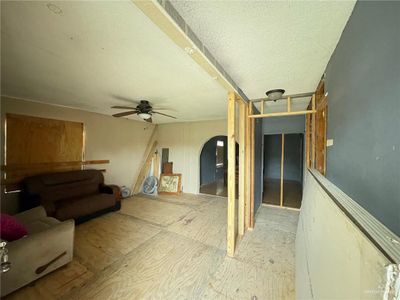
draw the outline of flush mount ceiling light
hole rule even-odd
[[[285,91],[284,89],[274,89],[266,92],[266,94],[269,100],[275,101],[281,98]]]
[[[152,116],[151,114],[147,113],[139,113],[138,116],[144,120],[150,119]]]

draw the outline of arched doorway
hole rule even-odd
[[[227,197],[227,136],[215,136],[208,140],[204,145],[201,152],[200,157],[200,193],[220,196]],[[238,144],[236,144],[236,152],[238,155]]]

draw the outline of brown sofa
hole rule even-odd
[[[102,172],[98,170],[80,170],[76,171],[43,174],[27,178],[23,181],[22,201],[21,205],[23,210],[29,209],[36,206],[41,205],[45,208],[47,215],[55,218],[61,221],[69,219],[74,219],[77,224],[107,212],[114,211],[120,209],[120,191],[118,186],[112,185],[105,185]]]

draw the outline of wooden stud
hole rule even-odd
[[[260,114],[264,114],[264,110],[265,102],[263,99],[261,102],[260,110]]]
[[[290,113],[291,111],[291,97],[288,97],[287,100],[287,112]]]
[[[238,229],[239,235],[243,235],[245,231],[245,224],[244,226],[245,218],[245,147],[246,139],[245,141],[246,119],[246,113],[245,115],[246,106],[243,102],[238,102],[239,106],[239,178],[238,182],[239,186],[238,209]]]
[[[16,164],[11,164],[3,165],[1,166],[1,170],[6,171],[12,171],[30,169],[40,169],[50,167],[61,167],[79,165],[107,164],[111,161],[107,160],[88,160],[86,161],[79,161],[57,162],[36,163]]]
[[[157,127],[157,125],[155,125],[153,129],[152,133],[147,143],[147,145],[142,157],[142,165],[141,163],[139,174],[135,182],[133,182],[131,189],[133,192],[134,194],[136,189],[137,191],[140,187],[141,186],[137,187],[138,181],[140,175],[142,170],[144,167],[151,152],[151,151],[150,151],[156,137]],[[152,156],[153,155],[150,155],[150,159]],[[154,153],[155,149],[154,151],[152,151]]]
[[[254,138],[255,120],[249,118],[250,122],[249,123],[250,127],[249,131],[250,131],[250,180],[250,190],[249,188],[250,196],[250,202],[249,215],[250,221],[249,228],[254,228],[254,175]],[[253,114],[253,105],[250,101],[249,106],[249,114]]]
[[[311,166],[309,167],[314,168],[315,168],[316,147],[316,118],[314,113],[311,118]],[[315,110],[315,104],[316,106],[315,99],[315,94],[313,94],[312,99],[312,110]]]
[[[282,134],[281,151],[281,167],[280,190],[280,206],[283,207],[283,197],[284,189],[283,185],[284,181],[284,134]]]
[[[313,94],[312,99],[312,111],[315,111],[316,109],[316,103],[315,100],[316,102],[316,98],[315,94]]]
[[[311,131],[311,115],[307,115],[305,124],[306,130],[305,134],[306,134],[305,142],[306,150],[306,164],[307,168],[310,168],[311,166],[310,161],[310,157]]]
[[[265,118],[272,117],[289,116],[302,115],[311,114],[315,114],[316,111],[314,110],[307,110],[303,111],[297,111],[285,112],[281,112],[262,114],[254,114],[247,116],[250,118]]]
[[[157,145],[157,141],[154,141],[146,159],[140,171],[134,186],[132,190],[134,195],[140,192],[140,189],[144,180],[148,173],[150,169],[151,165],[152,158],[156,150]]]
[[[236,216],[237,218],[236,207],[235,186],[236,160],[235,147],[236,149],[235,136],[235,99],[236,97],[234,92],[228,92],[228,110],[227,119],[228,159],[228,200],[227,223],[227,255],[233,257],[234,255],[236,240],[237,231],[237,227]]]
[[[158,152],[156,152],[155,155],[153,163],[153,176],[156,176],[154,177],[159,178],[160,174],[160,156]]]
[[[250,107],[252,104],[250,103],[246,105],[246,120],[245,118],[246,124],[246,145],[245,149],[246,163],[246,173],[245,177],[246,181],[245,202],[244,208],[245,210],[245,230],[247,230],[250,226],[250,213],[251,187],[251,145],[251,126],[250,126],[252,119],[247,118],[250,112]]]

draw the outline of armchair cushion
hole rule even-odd
[[[27,235],[29,233],[28,232],[24,225],[16,218],[12,216],[2,213],[1,212],[0,219],[0,230],[1,228],[0,238],[7,241],[12,241],[17,240]]]
[[[74,221],[72,220],[61,222],[45,215],[43,207],[39,207],[16,215],[15,217],[23,223],[28,230],[29,234],[25,237],[8,243],[7,245],[9,262],[11,263],[11,269],[4,273],[0,273],[1,285],[1,297],[2,297],[31,282],[49,273],[71,261],[73,256],[74,228]]]

